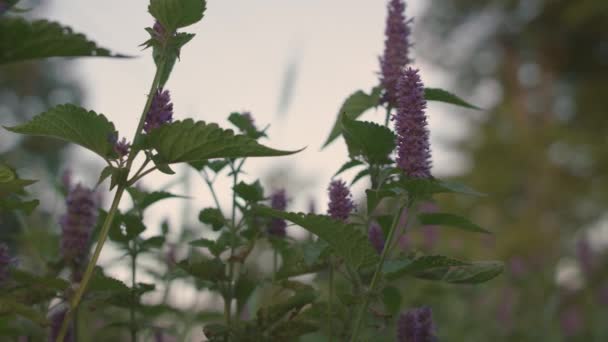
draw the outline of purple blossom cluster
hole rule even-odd
[[[167,123],[172,122],[173,118],[173,105],[171,102],[170,94],[168,90],[159,89],[154,95],[152,101],[151,105],[146,117],[144,124],[144,131],[147,133]]]
[[[1,285],[7,281],[9,277],[9,268],[12,262],[11,256],[10,256],[8,247],[5,243],[0,243],[0,285]]]
[[[269,235],[280,237],[284,237],[286,234],[286,230],[287,224],[285,220],[277,218],[272,218],[267,231]],[[270,198],[271,202],[271,208],[282,211],[286,209],[287,205],[287,198],[285,189],[281,189],[276,191],[272,194]]]
[[[50,324],[49,342],[56,342],[60,332],[63,321],[67,312],[67,308],[62,308],[54,310],[51,314],[49,318]],[[73,329],[70,327],[64,338],[63,342],[71,342],[75,341]]]
[[[370,224],[368,231],[368,239],[371,244],[377,252],[379,254],[381,254],[385,246],[385,240],[383,232],[381,227],[376,221]]]
[[[432,310],[428,307],[422,307],[418,308],[415,308],[401,314],[398,320],[397,327],[397,342],[433,342],[437,340],[434,331],[434,326],[432,316]]]
[[[403,0],[391,0],[388,6],[388,13],[385,31],[385,46],[383,56],[380,57],[380,65],[381,69],[380,76],[380,81],[385,91],[383,102],[387,102],[392,106],[396,106],[398,98],[398,81],[401,75],[403,68],[411,61],[409,55],[409,50],[411,46],[410,40],[411,30],[410,26],[411,20],[406,20],[404,13],[405,9],[405,4]]]
[[[344,181],[340,180],[333,180],[328,187],[329,197],[328,214],[334,219],[344,221],[346,221],[354,208],[354,204],[352,200],[352,196]]]
[[[424,97],[424,88],[417,70],[412,68],[408,67],[399,78],[398,87],[397,113],[392,118],[395,122],[395,127],[397,135],[397,164],[409,177],[416,178],[431,178],[431,155],[428,129],[425,111],[426,107],[426,101]]]
[[[60,222],[62,228],[61,245],[61,252],[64,260],[77,266],[87,254],[90,235],[97,220],[97,201],[94,191],[79,184],[69,190],[68,195],[66,200],[67,212],[61,217]]]
[[[113,149],[116,154],[117,154],[119,158],[122,158],[129,154],[131,145],[126,139],[125,137],[119,140],[118,137],[118,132],[114,132],[116,133],[112,134],[108,137],[108,141],[113,145]]]

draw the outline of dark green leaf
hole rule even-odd
[[[96,153],[105,159],[114,157],[115,153],[111,144],[109,138],[115,131],[114,124],[108,120],[105,116],[70,104],[57,106],[44,113],[38,115],[28,122],[22,125],[11,127],[4,127],[8,130],[16,133],[30,135],[51,137],[64,140],[78,144]]]
[[[450,182],[446,182],[436,179],[419,179],[403,177],[397,184],[403,189],[405,189],[408,193],[417,198],[426,198],[437,193],[458,193],[476,196],[486,196],[462,184]]]
[[[208,260],[204,259],[204,260],[195,261],[187,260],[182,261],[177,265],[189,274],[198,279],[203,280],[215,282],[225,279],[225,269],[224,265],[221,260],[217,259]]]
[[[241,312],[244,307],[256,288],[259,283],[249,275],[245,273],[246,274],[242,274],[237,278],[234,289],[234,296],[236,300],[237,304],[237,312]]]
[[[362,170],[355,176],[351,182],[350,186],[352,186],[358,182],[360,180],[366,176],[367,176],[371,173],[370,172],[369,168],[365,168],[367,169]]]
[[[101,48],[81,34],[73,32],[71,28],[67,27],[55,22],[51,22],[44,20],[38,20],[31,22],[19,17],[7,17],[0,19],[0,64],[26,60],[53,57],[83,57],[87,56],[100,57],[124,57],[126,56],[112,54],[109,50]]]
[[[357,268],[361,266],[372,265],[378,261],[378,257],[375,251],[364,234],[357,230],[354,225],[334,220],[326,216],[310,214],[282,212],[266,207],[260,206],[256,208],[256,212],[260,214],[284,219],[292,222],[311,232],[328,243],[334,251],[353,267]]]
[[[168,32],[174,32],[179,28],[185,27],[194,24],[202,19],[206,6],[206,0],[151,0],[148,10],[152,16],[158,20]]]
[[[222,228],[225,223],[225,219],[219,209],[215,208],[206,208],[201,210],[199,214],[199,221],[203,223],[211,225],[214,230],[218,230]]]
[[[442,89],[436,88],[425,88],[425,99],[428,101],[437,101],[451,104],[468,108],[473,109],[480,110],[480,108],[476,106],[470,104],[453,94],[446,91]]]
[[[313,290],[305,289],[307,290],[298,291],[292,296],[280,303],[265,307],[259,309],[257,313],[258,324],[265,327],[273,324],[282,318],[291,311],[300,309],[306,305],[312,303],[317,298],[317,294]]]
[[[467,219],[461,216],[456,215],[447,213],[421,213],[417,215],[421,224],[426,225],[440,225],[453,227],[469,231],[476,232],[491,234],[492,233],[488,231],[471,222]]]
[[[476,284],[488,281],[496,277],[502,273],[504,269],[504,265],[502,262],[494,261],[478,261],[467,265],[431,269],[414,275],[419,278],[431,280],[440,280],[448,283],[457,284]]]
[[[162,246],[165,242],[165,237],[163,236],[153,236],[143,241],[140,245],[141,249],[144,251],[154,248],[157,249],[162,247]]]
[[[197,247],[203,247],[208,249],[214,256],[219,257],[221,253],[222,253],[228,249],[230,240],[227,232],[227,234],[223,234],[215,241],[203,238],[196,240],[190,242],[190,245]]]
[[[129,240],[131,240],[139,236],[146,228],[141,219],[141,218],[136,215],[131,214],[127,214],[122,216],[122,221],[124,222],[126,229],[126,233],[125,237]]]
[[[343,104],[338,113],[336,121],[331,131],[329,136],[323,146],[323,148],[327,146],[342,134],[341,116],[344,115],[353,120],[357,119],[361,115],[366,111],[378,105],[380,97],[380,88],[376,86],[369,95],[360,90],[349,96]]]
[[[343,114],[342,119],[342,131],[351,157],[362,156],[369,162],[373,164],[387,164],[391,162],[389,156],[395,148],[396,144],[396,136],[389,128],[372,122],[358,121],[352,120]]]
[[[257,129],[251,120],[241,113],[234,112],[229,115],[228,120],[240,130],[244,134],[253,139],[257,139],[266,135],[265,133],[257,130]]]
[[[157,202],[165,199],[174,198],[186,198],[186,197],[178,195],[163,191],[147,192],[138,189],[134,187],[126,188],[137,207],[137,208],[143,211],[144,210],[151,205]]]
[[[49,323],[46,317],[40,312],[26,305],[20,303],[16,301],[12,298],[4,297],[0,297],[0,315],[16,314],[38,324],[42,326],[47,326]]]
[[[97,187],[118,170],[116,167],[109,165],[110,166],[106,166],[101,172],[100,175],[96,184],[96,188]]]
[[[160,159],[167,164],[196,161],[217,158],[229,158],[275,156],[289,155],[300,151],[280,151],[261,145],[251,138],[241,135],[234,135],[233,130],[225,130],[214,124],[207,124],[201,121],[195,122],[190,119],[168,124],[152,131],[148,138],[151,147],[155,148]]]
[[[364,165],[364,163],[358,160],[352,159],[354,160],[351,160],[342,165],[342,167],[338,170],[334,176],[335,177],[344,172],[352,168],[360,165]]]
[[[242,181],[237,184],[233,189],[236,195],[248,202],[252,202],[253,203],[261,201],[264,199],[264,191],[258,179],[254,183],[248,184]]]
[[[412,259],[413,258],[405,258],[386,261],[382,270],[385,276],[389,280],[394,280],[409,274],[415,274],[432,269],[441,269],[453,266],[462,266],[469,265],[469,263],[449,258],[449,257],[438,255],[433,256],[423,256]]]
[[[40,203],[40,201],[36,199],[35,200],[23,201],[19,199],[15,198],[0,198],[0,209],[8,211],[20,210],[25,214],[29,216]]]
[[[319,263],[321,256],[328,250],[329,246],[324,240],[318,240],[309,242],[303,245],[303,259],[307,266],[312,266]]]
[[[374,189],[367,189],[366,191],[367,203],[367,207],[368,213],[372,213],[375,209],[382,199],[395,196],[395,193],[393,191],[386,189],[372,190]]]

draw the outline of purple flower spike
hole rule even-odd
[[[161,126],[164,124],[172,122],[173,118],[173,105],[171,102],[170,94],[168,90],[159,89],[154,96],[144,124],[144,130],[147,134],[152,130]]]
[[[378,254],[381,254],[384,248],[385,243],[384,236],[382,229],[378,223],[374,222],[370,225],[368,232],[368,239]]]
[[[10,256],[8,247],[5,243],[0,243],[0,285],[1,285],[7,281],[9,277],[9,268],[12,263],[12,260]]]
[[[287,224],[285,220],[277,218],[273,218],[270,223],[268,230],[268,234],[279,237],[284,237],[286,234],[286,228]],[[282,211],[286,209],[287,205],[287,198],[285,190],[283,189],[274,192],[271,196],[271,208]]]
[[[48,342],[56,342],[58,336],[64,319],[67,312],[67,308],[63,308],[56,310],[51,314],[50,319],[50,332]],[[70,327],[63,341],[64,342],[71,342],[75,341],[72,327]]]
[[[116,142],[114,146],[114,151],[117,153],[120,158],[122,158],[128,155],[130,151],[131,144],[123,137],[121,140]]]
[[[428,129],[425,111],[426,107],[426,101],[424,97],[424,88],[417,69],[407,68],[403,73],[398,82],[398,98],[397,113],[392,118],[395,122],[397,137],[397,164],[409,177],[416,178],[431,178],[431,155]]]
[[[397,327],[397,342],[433,342],[437,340],[434,333],[434,326],[432,318],[432,310],[428,307],[422,307],[413,309],[401,314],[398,320]]]
[[[387,102],[393,106],[397,106],[398,94],[398,82],[403,68],[411,61],[409,57],[409,50],[411,46],[410,40],[411,30],[409,26],[411,19],[407,21],[404,15],[405,8],[405,4],[403,0],[391,0],[388,6],[388,13],[385,32],[386,37],[385,42],[384,54],[380,59],[381,72],[380,77],[381,84],[386,91],[382,102]]]
[[[69,191],[66,201],[67,209],[66,214],[61,217],[60,222],[62,227],[61,248],[62,255],[65,260],[76,265],[80,264],[86,255],[90,235],[97,220],[97,200],[94,192],[80,184],[78,184]]]
[[[334,219],[339,220],[346,221],[353,210],[354,209],[354,205],[352,200],[352,196],[344,181],[339,180],[335,180],[330,183],[328,190],[330,199],[329,203],[328,214]]]

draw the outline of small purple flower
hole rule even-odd
[[[397,323],[397,342],[431,342],[436,341],[434,330],[434,326],[432,318],[432,310],[428,307],[423,307],[419,308],[415,308],[401,314]]]
[[[130,151],[131,144],[123,137],[119,142],[118,140],[114,146],[114,151],[118,154],[119,158],[122,158],[128,155]]]
[[[279,237],[284,237],[286,234],[286,228],[287,224],[285,220],[277,218],[272,218],[268,228],[268,234]],[[285,210],[287,206],[287,199],[286,192],[283,188],[274,192],[271,196],[271,207],[276,210]]]
[[[344,181],[339,180],[335,180],[330,183],[328,190],[329,194],[329,203],[328,214],[334,219],[339,220],[346,221],[353,210],[354,209],[354,205],[352,200],[352,196]]]
[[[151,105],[146,117],[144,125],[144,130],[147,134],[152,130],[161,126],[164,124],[172,122],[173,118],[173,105],[171,102],[170,94],[168,90],[159,89],[154,95]]]
[[[428,129],[425,111],[426,105],[426,101],[424,97],[424,88],[417,70],[408,67],[399,78],[398,87],[397,113],[392,118],[395,122],[397,137],[397,164],[409,177],[416,178],[431,178],[431,155]]]
[[[402,70],[407,64],[411,62],[409,56],[411,28],[409,26],[412,20],[406,20],[404,13],[405,9],[405,4],[403,0],[391,0],[388,6],[388,14],[386,23],[385,34],[386,38],[385,41],[384,54],[380,58],[380,65],[381,69],[380,78],[381,84],[385,90],[383,102],[387,102],[393,106],[397,106],[398,94],[398,83]]]
[[[67,261],[77,265],[81,263],[83,258],[86,256],[90,235],[97,220],[97,200],[94,192],[80,184],[78,184],[69,191],[66,201],[67,211],[60,219],[60,223],[62,227],[61,246],[62,257]]]
[[[56,342],[64,319],[67,312],[67,308],[61,308],[55,310],[51,314],[49,318],[50,322],[50,330],[48,342]],[[71,342],[75,341],[72,327],[69,327],[66,335],[63,342]]]
[[[155,21],[154,25],[153,26],[153,30],[156,35],[157,38],[159,39],[163,39],[165,38],[167,34],[166,30],[162,24],[158,21]]]
[[[13,261],[10,256],[8,247],[5,243],[0,243],[0,285],[4,284],[9,278],[9,268]]]
[[[381,227],[378,223],[374,222],[369,226],[368,235],[368,239],[371,244],[377,252],[379,254],[381,254],[383,250],[385,245],[385,241],[383,232]]]

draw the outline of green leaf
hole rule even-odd
[[[125,228],[126,234],[125,236],[127,240],[131,240],[139,236],[146,228],[139,216],[132,214],[127,214],[122,216],[122,221],[124,222],[126,229]]]
[[[34,183],[38,181],[32,180],[27,180],[19,179],[17,175],[13,169],[7,165],[3,164],[0,164],[0,198],[15,193],[22,193],[24,188],[25,187]]]
[[[389,314],[394,315],[399,312],[401,306],[402,298],[400,291],[396,287],[392,286],[386,286],[382,291],[382,298],[385,308]]]
[[[266,327],[278,321],[291,311],[300,309],[306,305],[311,304],[317,297],[315,290],[305,289],[297,292],[292,296],[280,303],[261,308],[258,310],[257,315],[258,324],[264,327]]]
[[[365,164],[361,161],[353,159],[354,160],[351,160],[342,165],[342,167],[334,174],[334,178],[335,177],[344,172],[352,168],[360,165],[364,165]]]
[[[341,116],[344,115],[350,119],[355,120],[367,110],[377,106],[379,103],[381,89],[377,87],[371,90],[373,91],[369,95],[360,90],[354,93],[347,98],[340,109],[338,113],[336,121],[323,147],[327,146],[342,134]]]
[[[194,261],[188,260],[181,261],[177,266],[182,269],[194,277],[200,280],[205,280],[214,282],[222,280],[225,280],[225,268],[223,263],[219,259],[205,260]]]
[[[113,123],[108,120],[105,116],[70,104],[57,106],[44,113],[38,115],[28,122],[22,125],[11,127],[4,127],[8,130],[16,133],[37,136],[46,136],[64,140],[78,144],[96,153],[105,159],[110,159],[116,156],[109,138],[116,131]]]
[[[222,213],[216,208],[206,208],[201,210],[199,214],[199,221],[203,223],[208,224],[212,226],[213,230],[218,230],[222,228],[225,224],[225,219]]]
[[[469,231],[490,234],[492,233],[488,231],[471,222],[467,219],[461,216],[447,213],[418,213],[418,219],[422,225],[440,225],[453,227]]]
[[[475,196],[485,196],[485,194],[480,193],[462,184],[451,182],[447,182],[437,179],[422,179],[408,178],[404,176],[397,184],[398,185],[416,198],[426,198],[437,193],[457,193]]]
[[[179,28],[185,27],[194,24],[202,19],[206,6],[206,0],[151,0],[148,9],[151,15],[159,21],[168,32],[174,32]]]
[[[396,195],[393,191],[386,189],[381,189],[377,190],[371,189],[367,189],[366,192],[367,203],[367,207],[368,213],[373,213],[373,212],[382,199],[390,197],[394,197]]]
[[[134,187],[128,187],[127,190],[136,205],[136,207],[143,211],[151,205],[157,202],[165,199],[174,198],[186,198],[188,197],[173,194],[168,192],[162,191],[146,192],[138,189]]]
[[[20,303],[11,298],[4,297],[0,297],[0,315],[15,314],[28,319],[42,326],[46,326],[50,323],[45,316],[40,312],[26,305]]]
[[[366,176],[368,176],[370,173],[370,169],[368,168],[365,169],[360,171],[353,179],[350,184],[350,186],[352,186],[358,182],[360,180]]]
[[[504,263],[497,261],[480,261],[465,265],[431,269],[414,275],[419,278],[430,280],[438,280],[454,284],[476,284],[488,281],[496,277],[502,273],[504,269]]]
[[[415,274],[432,269],[444,269],[453,266],[462,266],[471,265],[469,263],[439,255],[432,256],[423,256],[412,259],[413,258],[404,258],[393,260],[388,260],[384,265],[382,271],[385,276],[388,280],[394,280],[406,275],[410,275]]]
[[[234,112],[229,115],[228,120],[240,130],[244,134],[253,139],[258,139],[267,135],[263,132],[258,130],[250,119],[241,113]]]
[[[261,145],[251,138],[241,135],[234,135],[233,130],[225,130],[214,124],[208,124],[201,121],[195,122],[190,119],[182,121],[177,121],[154,130],[149,135],[148,140],[150,144],[158,153],[159,158],[164,162],[169,164],[173,163],[190,162],[216,158],[229,158],[282,156],[296,153],[300,151],[283,151],[274,149]]]
[[[334,220],[326,216],[320,215],[297,213],[284,212],[275,210],[267,207],[259,206],[254,210],[261,215],[265,215],[284,219],[292,222],[311,232],[329,244],[332,249],[348,263],[355,268],[375,264],[378,260],[378,256],[366,237],[361,231],[357,230],[354,225]]]
[[[425,88],[425,99],[428,101],[435,101],[447,103],[468,108],[473,109],[480,110],[480,108],[468,103],[455,95],[449,92],[442,89],[436,88]]]
[[[127,56],[113,54],[108,50],[97,46],[94,42],[87,39],[83,34],[75,33],[68,27],[55,22],[40,20],[29,22],[19,17],[5,17],[0,20],[0,64],[4,64],[19,61],[52,57],[125,57]]]
[[[162,246],[165,242],[165,238],[166,237],[158,235],[160,236],[154,236],[144,240],[140,245],[140,247],[142,251],[146,251],[150,249],[157,249],[162,247]]]
[[[244,273],[238,277],[234,286],[234,296],[236,300],[237,306],[237,312],[241,312],[244,307],[256,288],[259,282],[254,279],[248,274]]]
[[[248,184],[242,181],[233,187],[233,191],[234,191],[236,195],[248,202],[254,203],[264,200],[264,190],[261,185],[259,180],[256,180],[254,183]]]
[[[348,147],[349,153],[351,157],[362,156],[369,162],[373,164],[387,164],[391,162],[389,156],[395,148],[396,144],[396,136],[389,128],[372,122],[358,121],[352,120],[343,114],[342,119],[342,132]]]
[[[226,239],[227,234],[222,234],[219,239],[215,241],[203,238],[189,242],[191,246],[207,248],[214,256],[219,257],[222,253],[228,249],[230,241]]]
[[[8,211],[21,210],[24,214],[29,215],[37,208],[40,203],[40,201],[36,199],[27,201],[23,201],[19,199],[15,198],[8,198],[4,199],[0,198],[0,209]]]

